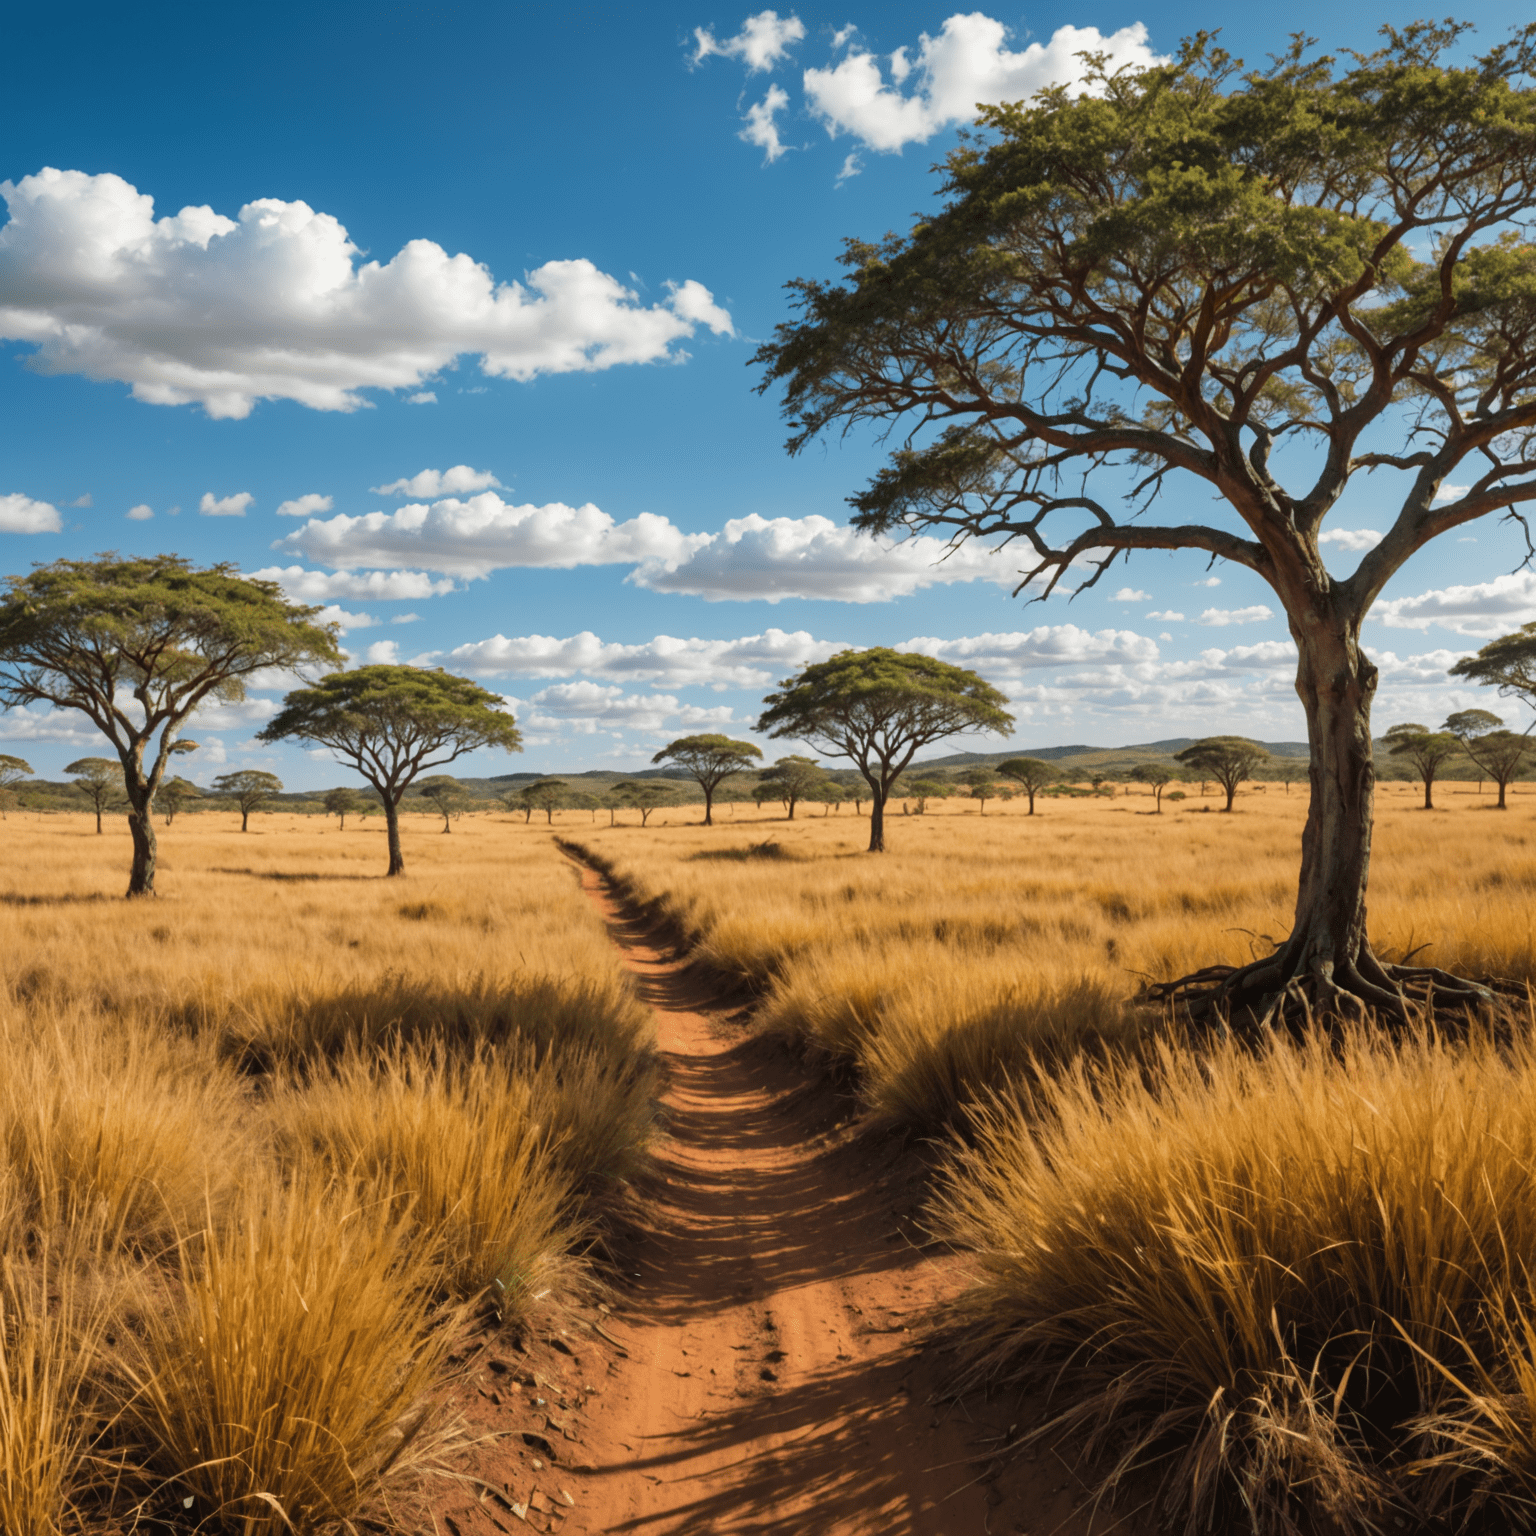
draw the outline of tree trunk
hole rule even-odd
[[[1425,774],[1424,779],[1425,796],[1423,809],[1427,811],[1433,811],[1432,794],[1433,774]]]
[[[868,851],[872,853],[885,851],[884,833],[884,815],[886,803],[886,798],[877,791],[871,800],[871,808],[870,817],[871,825]]]
[[[154,885],[156,869],[157,843],[152,821],[152,805],[147,802],[131,808],[128,818],[133,844],[133,858],[129,885],[126,894],[130,898],[155,895]]]
[[[242,806],[242,825],[241,829],[243,833],[248,831],[248,822],[249,810]]]
[[[1373,1002],[1399,1002],[1368,946],[1366,898],[1373,829],[1375,780],[1370,711],[1377,684],[1377,668],[1359,651],[1358,624],[1319,620],[1308,628],[1292,623],[1300,654],[1296,687],[1306,713],[1310,750],[1310,805],[1302,839],[1301,871],[1292,933],[1277,956],[1280,987],[1293,979],[1314,977],[1327,996],[1313,1000],[1329,1004],[1336,987]]]
[[[1506,800],[1506,780],[1500,780],[1498,783],[1498,793],[1497,808],[1503,810],[1507,809]]]
[[[712,805],[713,791],[711,786],[705,784],[700,786],[703,790],[705,802],[705,814],[703,825],[712,826]]]
[[[1235,782],[1224,786],[1226,798],[1224,810],[1229,814],[1232,810],[1233,804],[1237,787]]]
[[[401,843],[398,810],[398,805],[386,796],[384,800],[389,858],[387,877],[403,875],[405,868]]]
[[[102,814],[102,809],[99,802],[95,809],[96,823],[96,835],[103,835]]]

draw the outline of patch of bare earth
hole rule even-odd
[[[667,1071],[666,1130],[644,1230],[626,1251],[626,1288],[613,1310],[591,1308],[518,1350],[492,1344],[470,1362],[456,1396],[480,1444],[454,1494],[437,1499],[433,1516],[453,1536],[537,1530],[778,1536],[985,1536],[989,1533],[1086,1536],[1134,1526],[1084,1509],[1081,1485],[1059,1456],[1009,1454],[1008,1443],[1029,1427],[1024,1405],[944,1398],[945,1355],[924,1343],[928,1323],[964,1282],[962,1261],[923,1242],[916,1211],[924,1171],[907,1153],[856,1135],[837,1096],[781,1051],[728,1025],[732,1011],[643,921],[626,912],[597,871],[582,866],[580,876],[654,1011]]]

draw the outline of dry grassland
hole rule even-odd
[[[143,1518],[239,1532],[314,1531],[385,1510],[401,1476],[439,1457],[450,1429],[437,1411],[443,1364],[465,1316],[489,1312],[512,1328],[577,1275],[581,1253],[646,1156],[655,1088],[649,1024],[595,917],[547,834],[496,815],[409,837],[410,880],[383,881],[383,832],[280,814],[257,818],[244,836],[231,816],[184,817],[162,833],[162,900],[130,904],[119,899],[130,850],[123,832],[97,837],[87,816],[13,814],[0,828],[0,1488],[0,1531],[16,1536]]]
[[[1536,1508],[1536,1204],[1536,1053],[1529,1040],[1354,1037],[1250,1051],[1185,1040],[1127,1000],[1143,978],[1169,978],[1216,959],[1241,960],[1287,933],[1306,797],[1274,787],[1241,795],[1235,815],[1205,814],[1198,796],[1151,816],[1147,797],[1045,802],[1041,814],[948,805],[891,824],[891,854],[863,857],[859,823],[834,816],[575,834],[639,893],[663,906],[709,960],[760,990],[764,1022],[845,1067],[872,1109],[895,1125],[953,1135],[933,1225],[975,1256],[975,1282],[958,1320],[970,1380],[1041,1390],[1052,1410],[1033,1433],[1088,1445],[1104,1497],[1154,1486],[1175,1529],[1275,1532],[1526,1529]],[[1536,795],[1520,793],[1502,815],[1471,785],[1438,786],[1439,812],[1422,813],[1416,786],[1382,786],[1371,888],[1375,944],[1394,956],[1422,946],[1446,969],[1535,979],[1530,902],[1536,879]]]

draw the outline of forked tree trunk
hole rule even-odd
[[[152,821],[153,807],[147,799],[140,804],[131,806],[128,817],[133,846],[133,854],[129,886],[126,893],[127,897],[153,896],[157,858],[157,843]]]

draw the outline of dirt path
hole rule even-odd
[[[541,1530],[695,1536],[1089,1536],[1100,1527],[1075,1514],[1082,1488],[1056,1457],[993,1459],[1022,1410],[942,1401],[943,1358],[918,1346],[928,1320],[962,1283],[955,1259],[924,1248],[915,1219],[924,1175],[913,1159],[848,1131],[844,1102],[781,1052],[731,1023],[732,1010],[643,921],[626,912],[597,871],[581,864],[580,875],[655,1015],[667,1079],[658,1173],[622,1303],[599,1321],[602,1343],[580,1320],[521,1363],[490,1359],[471,1379],[475,1424],[498,1449],[479,1464],[480,1502],[444,1511],[452,1536],[469,1536],[483,1521],[509,1532],[508,1512]]]

